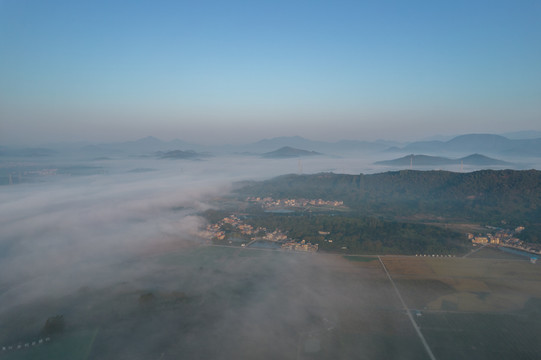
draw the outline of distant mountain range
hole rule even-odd
[[[447,153],[465,153],[469,152],[497,154],[512,156],[533,156],[537,157],[541,156],[541,138],[529,139],[510,139],[499,135],[485,134],[469,134],[455,137],[447,141],[423,141],[411,143],[401,148],[397,147],[390,148],[388,151],[402,152]]]
[[[538,131],[530,130],[528,131],[518,131],[505,133],[500,135],[510,139],[532,139],[541,138],[541,131]]]
[[[311,156],[324,155],[314,151],[309,151],[286,146],[277,150],[270,152],[265,153],[261,155],[264,158],[291,158]]]
[[[199,153],[192,150],[183,151],[181,150],[172,150],[174,151],[162,152],[157,152],[156,155],[161,158],[164,159],[181,159],[196,160],[208,157],[210,156],[207,154]]]
[[[4,156],[27,157],[45,157],[57,155],[57,151],[47,148],[28,148],[16,149],[8,147],[2,146],[0,148],[0,156]]]
[[[148,153],[158,151],[162,151],[183,148],[193,148],[198,147],[197,145],[177,139],[172,140],[166,142],[151,136],[149,136],[135,141],[131,141],[120,143],[116,143],[104,145],[100,145],[100,147],[103,147],[121,150],[131,152]]]
[[[263,155],[281,148],[288,147],[296,149],[309,149],[334,156],[361,154],[374,154],[387,152],[404,154],[419,153],[434,155],[452,154],[461,155],[474,153],[501,156],[541,157],[541,137],[533,138],[538,132],[517,132],[509,134],[513,139],[499,135],[487,134],[471,134],[456,136],[449,140],[436,140],[412,142],[408,144],[381,140],[372,141],[344,140],[333,142],[311,140],[298,136],[265,139],[252,143],[237,145],[213,145],[209,146],[192,143],[177,139],[169,141],[163,141],[151,136],[132,141],[113,143],[91,144],[74,143],[68,144],[54,144],[32,148],[26,148],[0,147],[0,156],[19,156],[26,157],[53,156],[59,153],[66,152],[91,156],[107,156],[116,154],[133,155],[151,155],[158,151],[166,152],[176,150],[185,151],[189,148],[193,151],[217,154],[240,154]]]
[[[244,150],[242,151],[253,152],[269,152],[277,148],[284,147],[311,149],[317,149],[317,151],[332,154],[332,153],[355,152],[379,152],[389,148],[389,147],[399,145],[399,143],[380,140],[375,141],[343,140],[335,142],[316,141],[297,136],[292,137],[279,137],[261,140],[257,142],[238,146]]]
[[[506,165],[510,165],[510,163],[501,160],[495,159],[479,154],[474,154],[464,157],[456,159],[452,159],[445,157],[441,157],[425,155],[416,155],[412,154],[397,159],[374,162],[376,163],[374,164],[390,166],[439,166],[459,164],[478,166],[494,166],[498,165],[502,166]]]
[[[483,134],[469,134],[457,136],[447,141],[420,141],[407,144],[380,140],[374,141],[344,140],[332,142],[310,140],[299,136],[285,137],[277,137],[269,139],[265,139],[252,143],[241,145],[204,146],[177,139],[170,141],[162,141],[154,137],[147,137],[134,141],[119,143],[95,145],[93,151],[111,151],[135,154],[147,154],[159,151],[169,151],[177,149],[191,149],[195,151],[219,154],[247,153],[257,155],[265,154],[286,147],[297,149],[310,149],[316,152],[334,155],[362,153],[379,153],[386,152],[438,154],[458,154],[477,153],[506,156],[524,156],[541,157],[541,138],[510,139],[501,135]],[[516,132],[513,136],[527,136],[530,132]]]
[[[176,149],[181,149],[186,148],[200,150],[204,148],[199,145],[186,142],[182,140],[176,139],[169,141],[163,141],[157,138],[150,136],[149,136],[133,141],[113,143],[92,144],[78,147],[80,148],[72,148],[71,151],[87,154],[101,155],[106,154],[119,154],[142,155],[149,155],[160,151],[162,152],[173,151]]]

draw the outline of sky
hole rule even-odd
[[[488,1],[322,1],[318,0],[230,1],[146,1],[0,0],[0,146],[61,141],[98,141],[131,140],[151,135],[166,140],[175,138],[205,144],[245,143],[269,137],[298,135],[317,140],[361,139],[414,140],[437,134],[496,133],[523,130],[541,130],[541,4],[538,0]]]

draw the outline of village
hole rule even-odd
[[[318,244],[312,244],[303,240],[298,241],[290,238],[280,230],[270,231],[263,227],[254,228],[253,226],[245,223],[235,215],[231,215],[214,224],[209,224],[201,235],[206,238],[218,244],[233,246],[250,247],[259,248],[279,249],[289,251],[312,252],[318,252]]]
[[[279,229],[271,231],[264,227],[255,228],[241,220],[238,215],[230,215],[213,224],[209,224],[201,234],[201,236],[210,240],[215,244],[233,246],[287,250],[291,251],[318,252],[318,244],[312,244],[304,239],[292,239],[285,233]],[[491,246],[500,247],[504,250],[513,251],[519,251],[537,255],[541,255],[541,244],[526,243],[516,236],[525,229],[522,225],[512,230],[487,226],[489,232],[476,234],[466,233],[473,246]],[[336,209],[340,208],[347,209],[342,201],[315,199],[288,199],[274,199],[270,197],[247,197],[245,201],[259,204],[264,211],[274,212],[304,210],[308,210],[319,207]],[[330,235],[326,232],[319,231],[319,235]],[[324,241],[332,242],[331,238]]]
[[[265,209],[294,208],[321,207],[345,208],[343,201],[339,201],[331,200],[330,201],[319,199],[274,199],[271,197],[259,198],[261,197],[249,197],[245,200],[249,202],[254,202],[260,204],[264,210]]]
[[[489,233],[476,235],[470,233],[466,234],[474,246],[481,245],[486,245],[499,246],[535,254],[541,255],[541,244],[526,243],[515,236],[525,229],[522,225],[513,230],[508,229],[494,228],[489,228],[495,231]]]

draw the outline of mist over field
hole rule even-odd
[[[360,345],[367,359],[382,357],[419,359],[426,354],[376,258],[369,258],[361,268],[338,255],[290,253],[234,248],[209,247],[207,241],[198,234],[208,223],[199,213],[216,207],[216,199],[230,194],[238,181],[268,179],[282,174],[331,172],[350,174],[368,174],[410,167],[375,165],[376,161],[396,156],[384,152],[291,158],[265,158],[255,155],[217,155],[192,160],[163,158],[154,154],[136,156],[112,153],[100,158],[60,152],[42,157],[3,157],[2,170],[11,183],[0,186],[0,317],[4,326],[0,331],[1,346],[21,344],[42,337],[45,321],[59,314],[65,319],[65,335],[54,337],[48,352],[35,348],[36,355],[57,351],[67,358],[80,353],[66,352],[65,344],[80,343],[89,349],[78,358],[112,359],[187,358],[334,358],[338,353],[347,358],[356,355]],[[359,329],[368,329],[359,341]],[[447,170],[460,171],[454,163]],[[483,167],[468,166],[469,171]]]
[[[140,160],[126,159],[90,162],[97,174],[81,176],[43,176],[39,181],[0,187],[0,246],[1,250],[0,275],[0,311],[6,313],[14,304],[22,304],[43,296],[64,296],[86,285],[101,286],[137,276],[122,262],[148,252],[159,252],[161,246],[202,241],[193,236],[207,224],[195,213],[210,208],[209,199],[227,194],[234,181],[249,179],[263,179],[284,173],[298,171],[298,160],[253,160],[245,157],[199,161]],[[357,161],[348,160],[340,163],[332,160],[326,164],[305,162],[304,169],[327,170],[336,166],[353,168]],[[41,165],[44,167],[53,167],[66,160],[54,160]],[[71,160],[70,165],[79,165]]]
[[[541,3],[537,1],[370,2],[360,1],[170,1],[151,2],[50,0],[46,1],[0,0],[0,360],[166,359],[541,359],[541,273],[531,254],[541,254],[541,66]],[[499,245],[528,252],[504,253]]]
[[[6,346],[37,339],[48,317],[63,314],[69,331],[100,328],[99,337],[93,349],[93,358],[148,358],[149,354],[164,353],[163,358],[174,358],[175,354],[187,354],[191,358],[242,356],[263,356],[269,359],[279,355],[294,358],[300,336],[316,336],[318,340],[307,344],[319,352],[319,336],[335,326],[342,311],[351,300],[346,285],[331,281],[326,268],[336,260],[301,255],[250,257],[232,253],[232,260],[196,253],[205,241],[196,234],[207,225],[197,213],[212,207],[212,198],[228,194],[234,181],[249,179],[259,180],[286,173],[299,171],[299,159],[265,160],[242,157],[216,158],[200,161],[186,161],[122,158],[114,160],[77,161],[60,157],[41,162],[41,167],[91,165],[96,173],[84,175],[55,175],[39,177],[35,182],[0,186],[0,317],[5,325],[0,334]],[[321,159],[317,161],[302,161],[303,171],[317,172],[338,169],[355,172],[361,170],[366,162],[358,159]],[[240,337],[247,344],[242,351],[233,345]],[[181,339],[170,335],[176,332],[186,335]],[[208,337],[214,338],[214,346],[207,346]],[[149,294],[151,306],[146,304],[145,294]],[[162,346],[164,352],[155,349]]]
[[[39,177],[35,182],[0,186],[0,246],[1,250],[0,275],[0,312],[7,312],[13,304],[21,304],[44,295],[69,293],[89,284],[113,283],[119,279],[134,277],[132,270],[120,265],[124,261],[148,252],[159,251],[161,245],[202,241],[193,236],[207,224],[196,214],[211,207],[212,198],[228,194],[234,182],[242,180],[262,180],[288,173],[306,173],[329,172],[356,174],[386,171],[387,167],[372,165],[378,157],[371,155],[359,155],[355,157],[331,157],[279,159],[262,159],[258,157],[241,156],[213,157],[198,161],[119,157],[106,160],[83,160],[58,156],[38,160],[40,168],[49,168],[86,166],[90,168],[90,174],[73,176],[59,174]],[[24,166],[24,161],[36,163],[35,159],[18,159],[17,166]],[[13,161],[4,161],[4,167],[15,166]]]
[[[194,169],[181,170],[175,163],[148,164],[138,161],[120,161],[103,164],[107,173],[83,176],[48,178],[41,182],[2,187],[0,204],[2,260],[0,264],[2,288],[2,311],[8,310],[9,306],[41,295],[62,294],[86,285],[114,281],[128,275],[117,273],[124,270],[117,264],[142,252],[152,251],[162,243],[192,240],[192,236],[203,225],[202,220],[192,213],[208,208],[205,202],[209,197],[224,194],[230,185],[230,181],[222,175],[196,165]],[[148,166],[157,165],[161,168],[145,172],[128,172],[144,166]]]

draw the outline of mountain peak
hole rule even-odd
[[[133,142],[136,142],[134,143],[147,144],[159,144],[163,142],[159,139],[155,137],[151,136],[146,136],[148,137],[144,137]]]
[[[307,156],[321,155],[323,154],[313,151],[309,151],[301,149],[294,148],[289,146],[285,146],[276,150],[262,154],[262,157],[269,158],[289,158]]]

